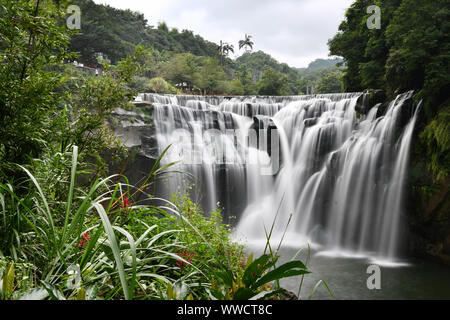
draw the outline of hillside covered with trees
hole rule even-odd
[[[249,34],[235,46],[227,43],[215,44],[188,30],[178,30],[169,26],[163,22],[156,26],[147,21],[143,14],[94,3],[92,0],[81,0],[77,2],[83,14],[82,31],[71,39],[70,50],[80,53],[79,61],[88,65],[97,66],[99,52],[113,64],[133,52],[135,45],[142,45],[150,50],[148,61],[151,68],[137,77],[134,82],[136,89],[156,92],[175,93],[175,85],[185,83],[190,92],[195,93],[244,95],[290,95],[305,94],[307,85],[317,87],[316,93],[341,92],[341,68],[336,66],[342,60],[334,59],[318,59],[305,69],[296,69],[278,61],[262,51],[252,52],[254,45]],[[228,58],[229,54],[243,50],[243,54],[235,60]],[[324,78],[332,73],[331,77]]]

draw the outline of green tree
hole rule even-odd
[[[76,77],[67,77],[62,88],[65,96],[59,102],[60,107],[48,115],[52,119],[47,123],[41,123],[41,127],[47,125],[51,134],[45,138],[46,147],[63,152],[73,145],[78,146],[79,150],[80,167],[84,169],[88,168],[94,172],[94,179],[99,173],[106,174],[109,165],[105,160],[105,153],[109,153],[114,158],[124,152],[123,146],[115,135],[111,131],[106,121],[116,107],[126,108],[138,93],[129,86],[135,74],[139,74],[145,68],[142,63],[149,52],[141,46],[137,46],[133,54],[123,59],[115,66],[106,66],[106,72],[98,76],[88,76],[81,74]]]
[[[208,93],[212,93],[218,90],[218,86],[220,81],[226,80],[226,75],[223,69],[220,65],[218,60],[213,58],[206,58],[203,62],[197,82],[197,86]]]
[[[281,95],[285,94],[285,91],[287,87],[288,81],[287,77],[271,68],[269,68],[262,74],[262,79],[259,83],[259,89],[258,93],[261,95]]]
[[[190,86],[192,86],[197,76],[198,68],[197,58],[193,55],[189,53],[175,54],[165,65],[163,69],[163,77],[168,80],[175,84],[186,82]]]
[[[228,56],[230,52],[234,53],[234,46],[231,44],[224,42],[220,41],[220,45],[217,48],[221,58],[221,64],[223,67],[224,63],[224,57],[226,57]]]
[[[62,93],[56,89],[62,85],[62,78],[60,74],[49,69],[49,65],[60,64],[63,59],[72,58],[67,48],[69,43],[69,30],[59,22],[65,15],[63,2],[50,3],[49,1],[5,1],[0,7],[0,145],[0,171],[12,173],[15,169],[12,163],[26,163],[30,157],[37,157],[44,147],[46,138],[50,134],[48,124],[53,113],[57,111],[58,103]]]
[[[253,45],[255,44],[251,41],[252,36],[245,34],[245,36],[244,40],[240,40],[239,43],[239,49],[245,48],[246,51],[250,51],[249,50],[248,48],[253,49]]]
[[[387,42],[390,47],[389,58],[386,65],[387,88],[389,92],[411,90],[411,89],[420,90],[419,96],[426,99],[426,114],[429,121],[435,116],[440,105],[447,99],[450,88],[450,68],[449,64],[450,40],[450,9],[446,0],[438,0],[433,2],[422,0],[403,0],[401,5],[395,13],[391,23],[387,29],[386,34]]]
[[[330,49],[330,54],[344,57],[347,65],[343,78],[344,90],[349,91],[361,91],[365,88],[363,88],[361,76],[359,70],[359,64],[365,62],[364,54],[367,42],[368,42],[368,30],[363,20],[366,13],[367,1],[363,0],[356,0],[346,12],[345,19],[340,25],[337,35],[328,42]]]
[[[0,7],[0,23],[2,32],[0,39],[0,136],[0,174],[10,179],[16,175],[18,167],[14,164],[28,164],[32,158],[37,158],[45,151],[65,152],[70,145],[78,145],[80,152],[80,159],[90,163],[91,169],[100,170],[105,167],[101,155],[105,150],[118,147],[117,139],[112,135],[106,125],[106,118],[115,107],[126,107],[137,93],[128,86],[134,75],[140,73],[144,68],[149,53],[141,46],[136,47],[134,54],[121,60],[116,66],[105,66],[108,72],[98,76],[90,76],[74,70],[72,65],[64,65],[62,60],[74,58],[68,50],[70,32],[62,22],[65,17],[66,2],[32,1],[24,2],[10,1]]]
[[[158,24],[158,30],[160,30],[166,33],[170,32],[169,31],[169,29],[166,23],[167,22],[162,22]],[[178,31],[175,28],[176,32]],[[174,30],[173,28],[172,30]]]
[[[314,92],[318,94],[333,93],[338,93],[342,92],[342,72],[334,72],[328,74],[319,80],[315,88]]]
[[[245,93],[245,89],[243,85],[239,79],[234,79],[231,83],[231,93],[234,95],[244,95]]]

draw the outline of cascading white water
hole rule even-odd
[[[288,222],[287,239],[295,242],[312,241],[332,250],[370,253],[380,257],[391,259],[397,256],[409,152],[416,116],[411,115],[406,126],[401,123],[405,101],[411,98],[412,92],[398,96],[389,106],[385,114],[377,117],[379,105],[374,107],[364,116],[354,111],[362,93],[280,97],[213,97],[142,94],[139,98],[153,103],[155,108],[153,115],[158,145],[160,152],[172,144],[164,163],[183,160],[178,169],[191,173],[195,180],[189,182],[181,175],[169,179],[168,192],[182,191],[189,183],[201,183],[195,196],[200,196],[206,210],[213,210],[218,202],[227,209],[228,215],[239,216],[237,232],[249,239],[265,238],[264,226],[269,229],[276,217],[273,237],[281,237]],[[254,127],[260,128],[277,127],[281,165],[273,175],[262,175],[260,163],[273,160],[277,147],[271,151],[248,142],[249,129]],[[258,136],[259,146],[265,138]],[[249,162],[245,159],[258,159]],[[239,132],[233,135],[232,130]]]

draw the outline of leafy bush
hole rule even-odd
[[[56,90],[61,84],[61,73],[45,70],[45,66],[56,64],[60,64],[63,59],[68,59],[72,57],[67,48],[69,41],[69,32],[66,27],[58,22],[65,14],[62,4],[49,2],[40,6],[34,1],[14,1],[0,6],[0,28],[1,32],[0,45],[0,180],[5,176],[17,173],[17,167],[12,163],[26,163],[30,157],[37,157],[42,150],[45,140],[51,133],[47,125],[57,107],[61,93]]]
[[[180,235],[180,240],[189,245],[189,250],[196,255],[191,259],[201,268],[209,268],[213,265],[215,267],[226,265],[236,274],[242,273],[246,257],[243,250],[243,246],[232,241],[231,236],[231,226],[223,223],[221,212],[219,208],[210,213],[210,217],[207,217],[198,204],[194,204],[187,194],[181,195],[174,195],[173,202],[186,220],[177,220],[178,227],[183,228],[187,231]],[[192,228],[196,228],[197,232],[193,232]]]
[[[169,93],[169,86],[167,82],[162,78],[161,77],[157,77],[150,80],[146,88],[148,90],[150,90],[150,92],[161,93]]]
[[[176,253],[184,246],[172,235],[183,231],[176,228],[174,223],[171,228],[163,230],[157,224],[149,225],[145,218],[160,213],[161,209],[151,206],[136,206],[136,213],[128,197],[133,188],[123,183],[113,183],[114,176],[103,179],[97,179],[86,193],[76,187],[78,147],[74,147],[70,180],[64,182],[70,185],[63,205],[52,200],[52,194],[55,190],[43,187],[29,170],[23,168],[36,190],[21,198],[11,186],[0,185],[0,197],[2,201],[2,218],[0,228],[1,239],[12,232],[4,221],[8,221],[10,203],[15,203],[16,215],[21,219],[24,228],[16,230],[15,235],[24,242],[14,248],[18,256],[23,257],[37,267],[37,288],[32,289],[48,292],[43,298],[61,299],[77,297],[81,291],[96,292],[91,298],[123,298],[127,299],[140,298],[160,298],[168,283],[175,285],[178,280],[188,284],[190,279],[199,272],[186,273],[180,280],[177,276],[178,268],[174,261],[186,261]],[[77,269],[79,277],[74,284],[67,282],[69,268]],[[149,175],[148,183],[163,172],[155,166]],[[7,298],[12,297],[9,288]],[[8,277],[9,284],[13,277]],[[45,195],[43,190],[48,190]]]
[[[426,150],[427,164],[428,168],[433,175],[436,182],[444,181],[450,175],[450,107],[445,107],[436,117],[424,130],[421,134],[420,137],[425,146]]]
[[[238,277],[230,270],[221,271],[216,272],[217,277],[214,279],[210,293],[213,298],[221,300],[257,300],[261,300],[273,297],[277,294],[287,291],[281,288],[274,290],[267,284],[284,278],[299,275],[303,275],[309,273],[305,265],[300,261],[291,261],[276,268],[276,263],[279,257],[266,254],[264,254],[253,262],[253,255],[250,256],[247,263],[242,277]]]

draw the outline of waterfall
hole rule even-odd
[[[248,239],[265,239],[265,228],[270,229],[274,221],[273,237],[282,237],[287,226],[287,240],[300,243],[304,241],[316,243],[330,250],[364,253],[392,260],[399,255],[403,208],[410,146],[416,118],[414,111],[406,107],[412,96],[412,91],[398,96],[383,112],[378,104],[363,115],[356,111],[357,103],[367,103],[367,94],[357,93],[278,97],[221,97],[142,94],[138,98],[154,105],[153,119],[156,129],[156,139],[160,153],[172,144],[163,163],[179,162],[175,169],[188,173],[169,178],[165,189],[166,195],[185,190],[191,185],[196,185],[189,193],[201,202],[206,211],[214,210],[218,203],[225,209],[225,216],[238,216],[236,232]]]

